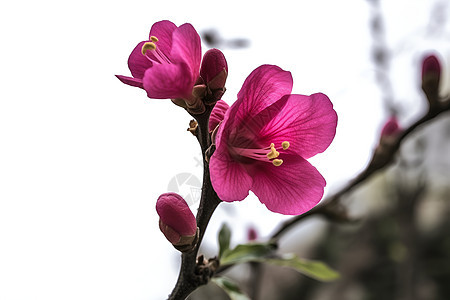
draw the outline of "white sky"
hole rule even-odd
[[[327,180],[329,189],[336,188],[364,167],[376,142],[376,136],[385,117],[370,58],[369,5],[364,0],[278,1],[77,1],[10,1],[0,4],[0,28],[2,40],[0,66],[0,300],[52,299],[163,299],[171,290],[177,277],[178,254],[159,232],[157,215],[154,208],[157,197],[168,190],[168,183],[179,173],[191,173],[201,179],[200,152],[194,138],[186,132],[189,116],[168,101],[147,99],[143,91],[122,85],[113,74],[129,75],[126,60],[136,43],[147,38],[150,27],[156,20],[169,19],[179,25],[188,21],[199,31],[216,27],[224,38],[250,38],[251,46],[245,49],[223,49],[229,64],[229,78],[224,99],[232,104],[247,74],[263,63],[276,64],[294,74],[294,93],[305,94],[324,92],[331,98],[339,117],[338,131],[334,142],[327,152],[311,160]],[[427,49],[438,49],[447,59],[450,54],[448,43],[437,42],[443,38],[426,38],[424,29],[429,21],[430,8],[435,1],[382,1],[390,45],[394,45],[399,63],[391,68],[397,99],[405,110],[399,121],[407,123],[424,108],[416,87],[418,66],[413,65]],[[284,217],[270,212],[253,197],[239,203],[222,205],[207,233],[206,246],[214,251],[216,230],[224,219],[233,222],[234,243],[243,242],[247,226],[254,224],[264,238]]]

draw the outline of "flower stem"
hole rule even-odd
[[[197,254],[209,221],[214,211],[220,202],[221,202],[213,188],[210,180],[209,165],[205,160],[205,153],[211,144],[208,125],[210,115],[212,108],[208,106],[205,112],[199,115],[192,115],[198,121],[198,139],[203,155],[204,167],[202,193],[196,219],[199,230],[199,238],[197,244],[194,249],[181,255],[181,265],[178,279],[176,285],[167,300],[183,300],[198,287],[207,283],[212,275],[214,270],[205,269],[199,270],[198,266],[204,262],[202,261],[197,263]]]

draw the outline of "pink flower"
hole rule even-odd
[[[192,213],[184,199],[179,195],[175,193],[164,193],[158,199],[156,205],[157,212],[160,217],[159,227],[162,232],[169,241],[175,246],[181,247],[184,246],[191,246],[197,238],[197,226],[195,217]]]
[[[165,20],[155,23],[150,30],[149,40],[140,42],[132,52],[128,60],[128,65],[133,77],[129,77],[120,75],[116,75],[119,80],[128,85],[144,88],[147,92],[148,97],[159,99],[173,99],[180,98],[185,99],[188,103],[192,97],[192,90],[194,85],[199,77],[200,64],[201,60],[201,44],[199,36],[191,24],[186,23],[178,27],[170,21]]]
[[[291,94],[293,82],[290,72],[284,71],[277,66],[263,65],[252,72],[245,81],[238,95],[237,101],[228,109],[220,126],[215,140],[216,149],[210,160],[210,171],[212,184],[219,197],[224,201],[230,202],[243,200],[252,191],[269,210],[284,214],[301,214],[311,209],[320,201],[326,182],[321,175],[306,159],[324,151],[329,146],[335,135],[337,120],[337,116],[328,97],[323,94],[314,94],[310,96]]]

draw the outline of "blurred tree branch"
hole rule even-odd
[[[338,192],[328,197],[324,198],[320,204],[306,213],[292,218],[284,222],[274,234],[270,238],[276,242],[289,229],[307,217],[314,215],[322,215],[331,220],[336,221],[350,221],[345,208],[340,202],[340,199],[371,177],[373,174],[391,164],[394,160],[395,156],[400,148],[402,143],[414,130],[432,120],[436,117],[445,112],[450,111],[450,96],[444,100],[439,102],[439,106],[429,110],[424,116],[403,131],[392,144],[386,145],[382,152],[375,151],[368,165],[365,169]]]

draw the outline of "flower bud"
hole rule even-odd
[[[250,227],[249,229],[248,227],[247,236],[247,240],[250,241],[254,241],[258,239],[258,234],[255,228],[254,227]]]
[[[226,60],[223,54],[220,50],[216,49],[210,49],[204,54],[200,72],[201,77],[205,83],[208,89],[208,93],[206,99],[208,103],[214,103],[221,98],[225,91],[225,85],[227,77],[228,72],[228,68]]]
[[[441,70],[441,65],[438,58],[434,55],[428,55],[423,59],[422,68],[422,88],[426,95],[430,105],[430,109],[434,109],[439,103],[439,89]]]
[[[378,146],[375,148],[375,152],[371,164],[374,165],[379,165],[384,163],[388,158],[391,152],[393,147],[397,141],[397,137],[402,131],[400,126],[395,115],[392,115],[385,123],[382,129]]]
[[[434,55],[430,55],[426,57],[425,57],[423,61],[422,68],[422,80],[427,80],[429,76],[430,77],[434,77],[438,82],[440,79],[441,67],[438,58]]]
[[[179,195],[175,193],[164,193],[158,199],[156,205],[157,212],[160,218],[159,225],[160,229],[167,239],[179,250],[185,252],[190,250],[196,245],[198,238],[198,230],[195,217],[192,213],[184,199]]]
[[[226,60],[224,54],[219,50],[214,48],[209,50],[204,54],[200,72],[200,75],[204,81],[207,84],[213,80],[218,75],[224,70],[228,73],[228,68]]]
[[[395,137],[399,132],[400,134],[401,130],[396,117],[394,116],[390,117],[383,127],[381,133],[381,137]]]

